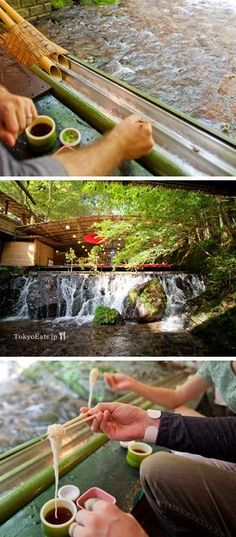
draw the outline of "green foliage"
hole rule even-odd
[[[211,258],[208,261],[208,290],[214,295],[218,295],[224,292],[233,293],[236,289],[236,251],[235,254],[220,253],[221,254]]]
[[[64,6],[64,0],[52,0],[51,3],[52,9],[56,10],[59,9],[63,8]]]
[[[98,306],[95,311],[93,322],[97,325],[108,325],[115,324],[120,321],[120,316],[119,312],[115,309],[112,309],[108,307],[104,306]]]
[[[78,263],[81,269],[84,270],[86,265],[88,262],[89,261],[88,258],[84,257],[80,257],[79,259],[78,257]]]
[[[76,255],[74,249],[70,247],[68,252],[65,253],[65,256],[66,262],[71,264],[71,270],[72,272],[72,267],[73,263],[76,258]]]
[[[97,270],[97,266],[99,261],[99,257],[101,252],[101,247],[97,245],[90,250],[90,251],[88,255],[88,262],[92,264],[95,270]]]
[[[134,181],[128,184],[121,181],[74,181],[50,180],[22,180],[36,201],[36,207],[26,198],[24,193],[19,189],[14,181],[0,181],[0,189],[18,201],[30,207],[45,220],[62,219],[70,216],[107,215],[106,219],[100,224],[94,227],[94,231],[112,243],[122,239],[122,246],[113,259],[114,267],[124,263],[129,270],[146,262],[169,262],[181,268],[202,273],[209,277],[208,288],[215,292],[219,289],[231,290],[235,284],[234,276],[236,253],[235,249],[236,239],[236,204],[234,199],[209,196],[205,194],[151,187],[148,182],[140,184]],[[97,252],[92,248],[89,261],[96,266]],[[109,219],[109,215],[117,215],[121,217],[120,221],[115,222]]]

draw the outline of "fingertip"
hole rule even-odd
[[[16,142],[16,137],[12,134],[9,133],[4,136],[3,140],[8,146],[13,147],[15,146]]]

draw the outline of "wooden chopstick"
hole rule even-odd
[[[85,417],[82,419],[77,421],[78,425],[85,423],[90,420],[96,417],[96,414],[88,416],[87,414],[89,413],[86,413]],[[75,421],[74,423],[72,423],[66,427],[66,430],[68,430],[74,426],[76,425]],[[75,420],[70,420],[73,421]]]
[[[65,427],[67,428],[69,426],[73,425],[75,423],[79,423],[85,418],[88,416],[88,412],[82,414],[78,416],[77,416],[71,420],[67,422],[66,421]]]

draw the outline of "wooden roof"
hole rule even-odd
[[[15,215],[19,217],[25,217],[30,218],[32,214],[33,214],[31,210],[25,207],[21,204],[5,193],[1,191],[0,192],[0,211],[1,213],[6,215],[10,212]]]
[[[123,220],[127,220],[127,217],[123,217],[115,215],[105,215],[101,216],[89,216],[75,217],[52,221],[42,222],[24,226],[18,226],[17,230],[21,235],[37,235],[38,237],[43,237],[51,240],[59,246],[64,246],[76,244],[80,241],[83,242],[83,238],[90,232],[96,232],[94,225],[95,224],[102,222],[106,220],[111,220],[115,222]]]

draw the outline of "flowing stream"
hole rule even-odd
[[[196,118],[211,126],[232,136],[236,135],[235,114],[235,65],[236,47],[235,43],[236,5],[235,0],[158,0],[122,0],[113,5],[90,5],[74,4],[71,9],[61,12],[55,12],[36,23],[40,31],[78,57],[161,100],[171,106]]]

